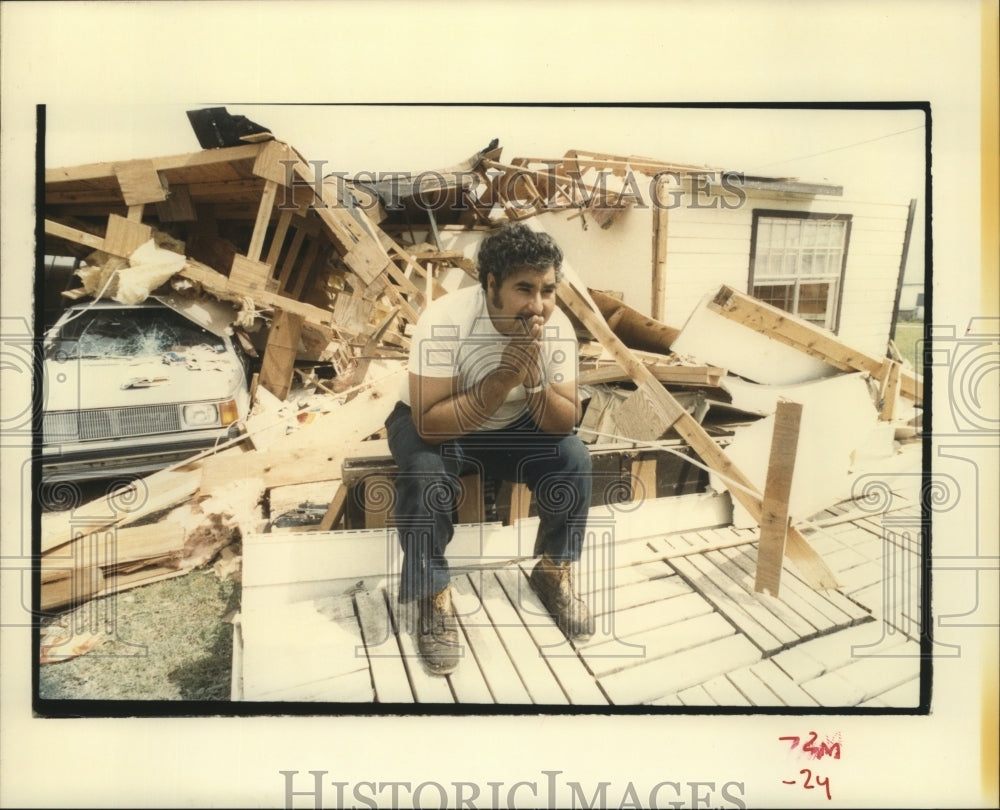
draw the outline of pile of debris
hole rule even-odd
[[[521,158],[503,164],[496,141],[457,166],[428,174],[430,181],[367,185],[331,175],[259,126],[216,110],[191,115],[204,149],[193,154],[46,170],[44,203],[46,252],[81,258],[80,287],[62,293],[68,299],[105,296],[132,303],[158,291],[233,303],[235,335],[261,365],[251,388],[253,408],[239,437],[67,512],[42,515],[41,609],[54,610],[205,565],[224,549],[237,549],[240,536],[283,524],[326,530],[344,525],[350,490],[342,481],[344,460],[371,453],[403,379],[411,329],[427,303],[475,280],[474,254],[479,241],[504,221],[518,219],[543,229],[541,214],[566,216],[613,230],[631,203],[629,196],[607,190],[606,176],[627,170],[678,181],[706,169],[639,158],[571,151],[555,162]],[[787,513],[806,514],[817,498],[833,502],[875,433],[890,454],[893,440],[912,437],[918,429],[922,382],[899,359],[863,353],[804,320],[725,285],[712,291],[681,329],[663,323],[657,306],[649,318],[609,291],[590,288],[572,266],[573,247],[564,245],[567,261],[558,301],[578,326],[585,411],[579,434],[589,443],[624,442],[639,448],[683,445],[744,510],[742,519],[768,527],[778,552],[772,567],[787,555],[816,587],[831,587],[833,575],[789,521]],[[811,503],[798,504],[790,481],[773,481],[775,466],[763,463],[772,435],[788,435],[781,400],[831,402],[830,385],[864,428],[843,457],[841,475],[809,489]],[[806,404],[799,435],[842,436],[808,422],[813,405]],[[799,455],[831,450],[799,441]]]

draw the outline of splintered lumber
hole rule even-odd
[[[708,307],[714,312],[842,370],[867,372],[879,380],[883,370],[883,360],[847,345],[831,334],[787,312],[724,285]],[[900,376],[900,395],[912,400],[922,401],[922,378],[909,371],[901,371]]]
[[[289,394],[294,374],[294,363],[298,347],[304,317],[296,313],[288,312],[282,309],[276,311],[269,332],[261,369],[259,384],[280,400],[284,400]]]
[[[643,314],[614,297],[598,290],[589,289],[588,292],[613,332],[631,349],[654,352],[662,354],[668,353],[673,340],[679,335],[680,331]]]
[[[789,499],[795,463],[802,409],[801,404],[788,401],[779,401],[776,411],[768,470],[763,495],[758,558],[755,580],[755,592],[769,592],[774,598],[779,595],[781,572],[781,562],[784,555],[789,521]]]
[[[664,357],[662,362],[645,362],[652,374],[659,382],[667,384],[705,386],[719,387],[725,374],[725,370],[714,366],[690,365],[673,362],[668,357]],[[578,376],[578,382],[582,385],[593,385],[627,381],[631,379],[616,362],[590,368],[582,369]]]
[[[212,492],[213,488],[235,478],[244,477],[261,478],[266,488],[296,484],[340,479],[342,463],[351,442],[363,439],[380,429],[397,399],[397,394],[406,374],[405,363],[394,363],[395,368],[349,402],[341,404],[290,434],[272,442],[265,452],[255,450],[234,456],[228,455],[203,461],[201,492]]]
[[[762,517],[761,497],[750,480],[743,475],[700,425],[652,375],[646,366],[634,356],[569,280],[571,275],[564,266],[564,277],[557,291],[560,299],[580,320],[639,386],[633,395],[641,405],[642,415],[653,424],[650,432],[657,438],[672,427],[711,469],[736,486],[729,486],[731,494],[759,524]],[[787,555],[799,568],[804,578],[816,589],[837,588],[836,578],[822,559],[795,528],[788,532]]]
[[[218,298],[241,304],[244,296],[250,294],[258,307],[275,307],[301,315],[310,325],[321,330],[330,338],[334,337],[330,327],[334,316],[330,311],[264,290],[254,290],[251,294],[237,285],[232,284],[227,277],[201,262],[187,258],[185,266],[177,275],[201,285],[205,291]]]

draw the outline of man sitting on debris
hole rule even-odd
[[[412,338],[407,387],[386,422],[389,446],[398,468],[395,514],[403,551],[400,602],[419,604],[418,646],[430,672],[447,675],[457,667],[461,653],[445,550],[454,533],[452,508],[459,491],[458,476],[471,473],[525,483],[534,494],[540,521],[534,552],[542,557],[531,573],[530,583],[567,637],[583,640],[593,633],[594,622],[583,600],[574,592],[570,565],[580,558],[591,491],[589,450],[572,431],[580,416],[575,333],[569,320],[556,306],[556,287],[561,275],[562,252],[550,236],[513,223],[484,240],[477,255],[480,284],[455,291],[431,303],[420,318]]]

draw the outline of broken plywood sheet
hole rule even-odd
[[[836,367],[781,342],[746,327],[708,308],[716,295],[705,296],[694,310],[676,338],[672,341],[671,350],[676,354],[690,358],[694,362],[720,366],[735,374],[758,383],[774,385],[788,385],[832,376],[841,372]]]
[[[894,453],[892,426],[880,421],[863,374],[851,374],[782,389],[787,399],[801,404],[803,408],[797,449],[795,474],[789,498],[789,513],[794,520],[801,520],[849,496],[852,479],[851,473],[862,456],[888,458]],[[738,429],[725,453],[758,488],[764,489],[774,418],[770,416]],[[737,508],[734,513],[734,523],[739,526],[755,525],[743,509]],[[723,487],[722,481],[714,477],[712,486]]]

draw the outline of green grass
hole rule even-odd
[[[99,632],[104,638],[89,654],[39,667],[39,698],[50,699],[225,701],[230,698],[233,626],[223,619],[239,605],[239,585],[230,580],[222,580],[209,568],[122,592],[116,595],[89,601],[78,608],[60,615],[56,621],[62,631],[71,627],[80,632]]]
[[[923,365],[918,346],[923,337],[924,321],[897,321],[894,341],[898,350],[903,358],[910,362],[918,374],[923,374]]]

